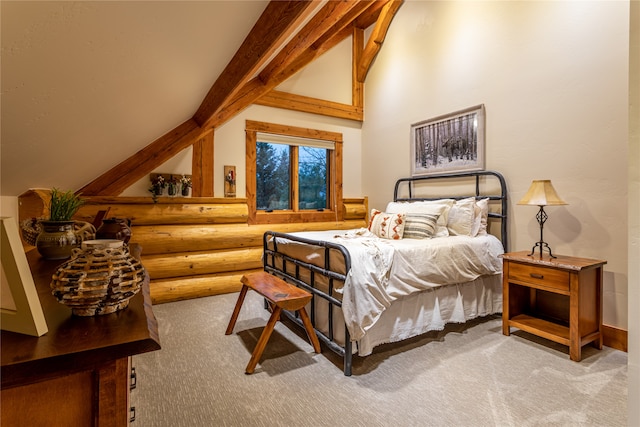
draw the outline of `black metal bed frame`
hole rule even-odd
[[[281,278],[286,281],[306,290],[313,295],[310,317],[319,339],[331,350],[344,358],[344,375],[348,376],[352,375],[352,343],[345,323],[344,327],[345,341],[344,347],[334,341],[334,324],[333,307],[342,307],[342,301],[335,296],[334,283],[339,282],[343,284],[351,267],[351,259],[347,250],[341,245],[324,241],[313,240],[274,231],[266,231],[263,236],[263,264],[264,270]],[[472,171],[465,172],[404,178],[398,180],[395,185],[394,192],[394,201],[421,201],[441,199],[444,197],[413,197],[416,191],[415,184],[430,180],[437,180],[457,178],[475,178],[475,193],[462,196],[446,197],[458,200],[469,197],[486,198],[495,201],[501,201],[501,212],[489,212],[489,217],[498,219],[501,224],[501,240],[506,253],[508,247],[507,228],[507,190],[505,180],[500,173],[492,171]],[[294,258],[278,251],[278,238],[284,239],[317,247],[324,251],[324,266],[320,267],[302,260]],[[328,303],[328,333],[326,334],[317,329],[315,319],[316,297]],[[481,194],[481,177],[495,178],[499,182],[501,191],[499,195]],[[344,263],[345,274],[338,273],[332,268],[330,253],[334,249],[341,259],[338,264]],[[324,277],[328,282],[328,288],[326,292],[318,288],[317,275]],[[283,311],[286,316],[294,322],[303,327],[302,321],[294,313]],[[408,185],[409,198],[399,198],[398,194],[402,185]],[[309,283],[302,280],[302,272],[309,274]],[[282,263],[282,267],[278,268],[276,260]]]

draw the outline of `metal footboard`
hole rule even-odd
[[[351,266],[351,260],[348,251],[341,245],[323,241],[312,240],[278,232],[268,231],[263,234],[263,260],[264,270],[286,281],[310,292],[313,296],[310,313],[311,321],[319,339],[330,349],[344,358],[344,374],[349,377],[352,373],[352,345],[349,333],[344,322],[340,321],[341,325],[334,325],[334,307],[343,307],[340,299],[336,297],[335,282],[344,283]],[[324,253],[324,262],[322,267],[290,256],[279,251],[279,239],[283,239],[317,247],[322,249]],[[326,334],[316,327],[316,303],[319,299],[328,304],[328,330]],[[344,327],[345,343],[343,347],[335,342],[334,331],[334,326]],[[303,327],[301,320],[293,313],[282,311],[286,316],[294,322]],[[325,277],[328,284],[326,292],[319,287],[319,277]],[[344,265],[345,275],[336,271],[336,263]],[[340,258],[332,263],[331,254]],[[309,277],[303,281],[303,273]]]

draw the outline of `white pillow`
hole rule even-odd
[[[455,201],[454,199],[437,199],[439,200],[425,201],[401,202],[390,202],[387,206],[385,211],[389,213],[412,213],[435,214],[439,215],[437,223],[436,233],[433,237],[445,237],[450,235],[447,227],[448,219],[448,214]]]
[[[448,215],[447,227],[450,235],[473,236],[472,232],[475,220],[475,212],[476,204],[475,197],[464,198],[466,199],[457,200],[451,208]]]
[[[396,240],[402,239],[405,225],[405,213],[392,213],[382,212],[376,209],[372,209],[368,229],[377,236],[381,238]]]
[[[484,198],[476,201],[475,206],[475,214],[474,221],[471,232],[471,236],[480,236],[487,235],[488,209],[488,198]]]

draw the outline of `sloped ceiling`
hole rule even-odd
[[[42,187],[79,188],[120,161],[193,116],[216,79],[233,56],[267,5],[269,1],[132,1],[120,2],[102,1],[54,2],[4,1],[0,3],[1,25],[1,116],[0,174],[2,196],[16,196],[28,189]]]
[[[5,1],[1,3],[2,37],[2,196],[14,196],[35,187],[81,188],[87,195],[117,195],[134,182],[254,102],[259,102],[280,84],[352,33],[361,44],[364,29],[376,21],[376,26],[366,46],[353,50],[357,63],[357,83],[353,90],[360,94],[368,68],[380,47],[390,21],[403,0],[367,0],[331,1],[280,0],[276,1],[132,2],[23,2]],[[212,171],[204,170],[194,172],[203,180],[209,180]]]

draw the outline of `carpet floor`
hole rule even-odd
[[[342,372],[342,360],[327,349],[316,355],[303,332],[278,322],[254,375],[245,375],[244,370],[269,314],[263,309],[262,298],[249,291],[232,335],[224,334],[236,300],[237,293],[153,306],[159,325],[162,350],[134,356],[133,363],[137,373],[137,387],[131,392],[131,402],[136,408],[135,427],[260,426],[617,426],[627,426],[627,354],[607,347],[600,351],[587,344],[583,349],[583,361],[570,362],[567,347],[515,330],[509,338],[501,334],[501,317],[492,316],[460,325],[448,325],[444,331],[435,331],[403,342],[377,347],[371,356],[354,358],[353,376],[345,377]]]

